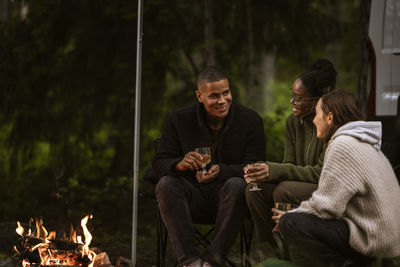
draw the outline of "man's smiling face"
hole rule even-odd
[[[199,102],[203,104],[206,110],[211,117],[221,119],[225,118],[228,114],[232,101],[232,96],[229,87],[229,83],[227,79],[219,81],[201,84],[196,92],[196,95]]]

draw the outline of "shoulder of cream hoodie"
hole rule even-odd
[[[381,148],[382,130],[382,126],[381,122],[369,121],[354,121],[346,124],[339,128],[334,134],[331,139],[330,143],[339,136],[344,135],[351,136],[356,138],[363,142],[368,143],[378,150]]]

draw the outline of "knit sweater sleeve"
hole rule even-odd
[[[298,164],[296,157],[296,135],[294,127],[291,122],[290,116],[286,121],[285,134],[285,147],[284,158],[282,163],[272,162],[268,162],[269,170],[269,176],[268,180],[272,182],[291,181],[299,181],[313,183],[318,183],[322,167],[324,160],[325,148],[323,149],[318,158],[318,160],[315,164],[311,165],[307,165],[303,166]],[[317,153],[317,151],[307,151],[308,154]]]
[[[318,163],[314,165],[310,165],[302,166],[292,163],[284,163],[268,162],[269,170],[269,181],[273,182],[290,181],[297,181],[313,183],[318,183],[322,167],[324,160],[324,151],[319,155]]]
[[[336,140],[331,143],[327,150],[324,166],[322,170],[317,190],[313,194],[311,198],[307,201],[302,202],[299,208],[293,210],[290,212],[303,212],[313,214],[321,218],[326,219],[342,218],[348,202],[357,192],[363,192],[363,184],[357,180],[359,180],[357,173],[359,173],[360,165],[351,150],[351,146],[339,140]]]

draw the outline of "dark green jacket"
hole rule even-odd
[[[283,163],[268,162],[269,170],[269,182],[278,183],[282,181],[298,181],[314,183],[318,183],[323,163],[323,160],[326,146],[322,140],[317,139],[317,133],[316,128],[312,122],[315,115],[315,111],[312,111],[301,118],[297,118],[292,114],[286,119],[285,140],[285,149]]]

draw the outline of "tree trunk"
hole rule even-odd
[[[341,51],[342,41],[341,43],[339,39],[338,41],[332,42],[327,45],[325,51],[325,56],[333,62],[335,66],[339,66],[341,62]],[[342,23],[348,23],[345,15],[346,13],[345,5],[343,1],[338,1],[337,0],[336,5],[331,5],[328,7],[328,11],[331,17],[335,17],[339,21]]]
[[[247,29],[247,53],[246,76],[245,97],[245,101],[247,106],[259,111],[261,107],[260,106],[259,101],[262,98],[257,93],[255,74],[255,68],[254,47],[254,43],[253,34],[251,4],[251,0],[246,0],[245,2]]]
[[[10,0],[0,0],[0,21],[7,22],[8,22],[10,18],[11,8],[11,4]]]
[[[273,99],[276,97],[270,87],[269,84],[274,81],[275,77],[276,69],[275,60],[276,56],[276,52],[275,50],[267,54],[264,53],[260,55],[261,59],[261,63],[257,75],[258,87],[262,95],[262,100],[260,97],[259,101],[261,101],[261,109],[256,111],[261,113],[265,113],[270,111],[274,111],[273,105],[268,105],[267,99]]]
[[[206,55],[206,65],[215,65],[215,60],[214,39],[214,28],[213,13],[212,0],[204,0],[205,8],[205,33]]]
[[[371,56],[369,48],[369,39],[368,34],[370,15],[371,0],[362,0],[360,5],[361,11],[361,23],[362,27],[361,32],[361,41],[360,64],[359,76],[358,89],[358,99],[359,97],[361,111],[365,119],[368,113],[368,100],[368,76],[369,68],[371,60]]]

